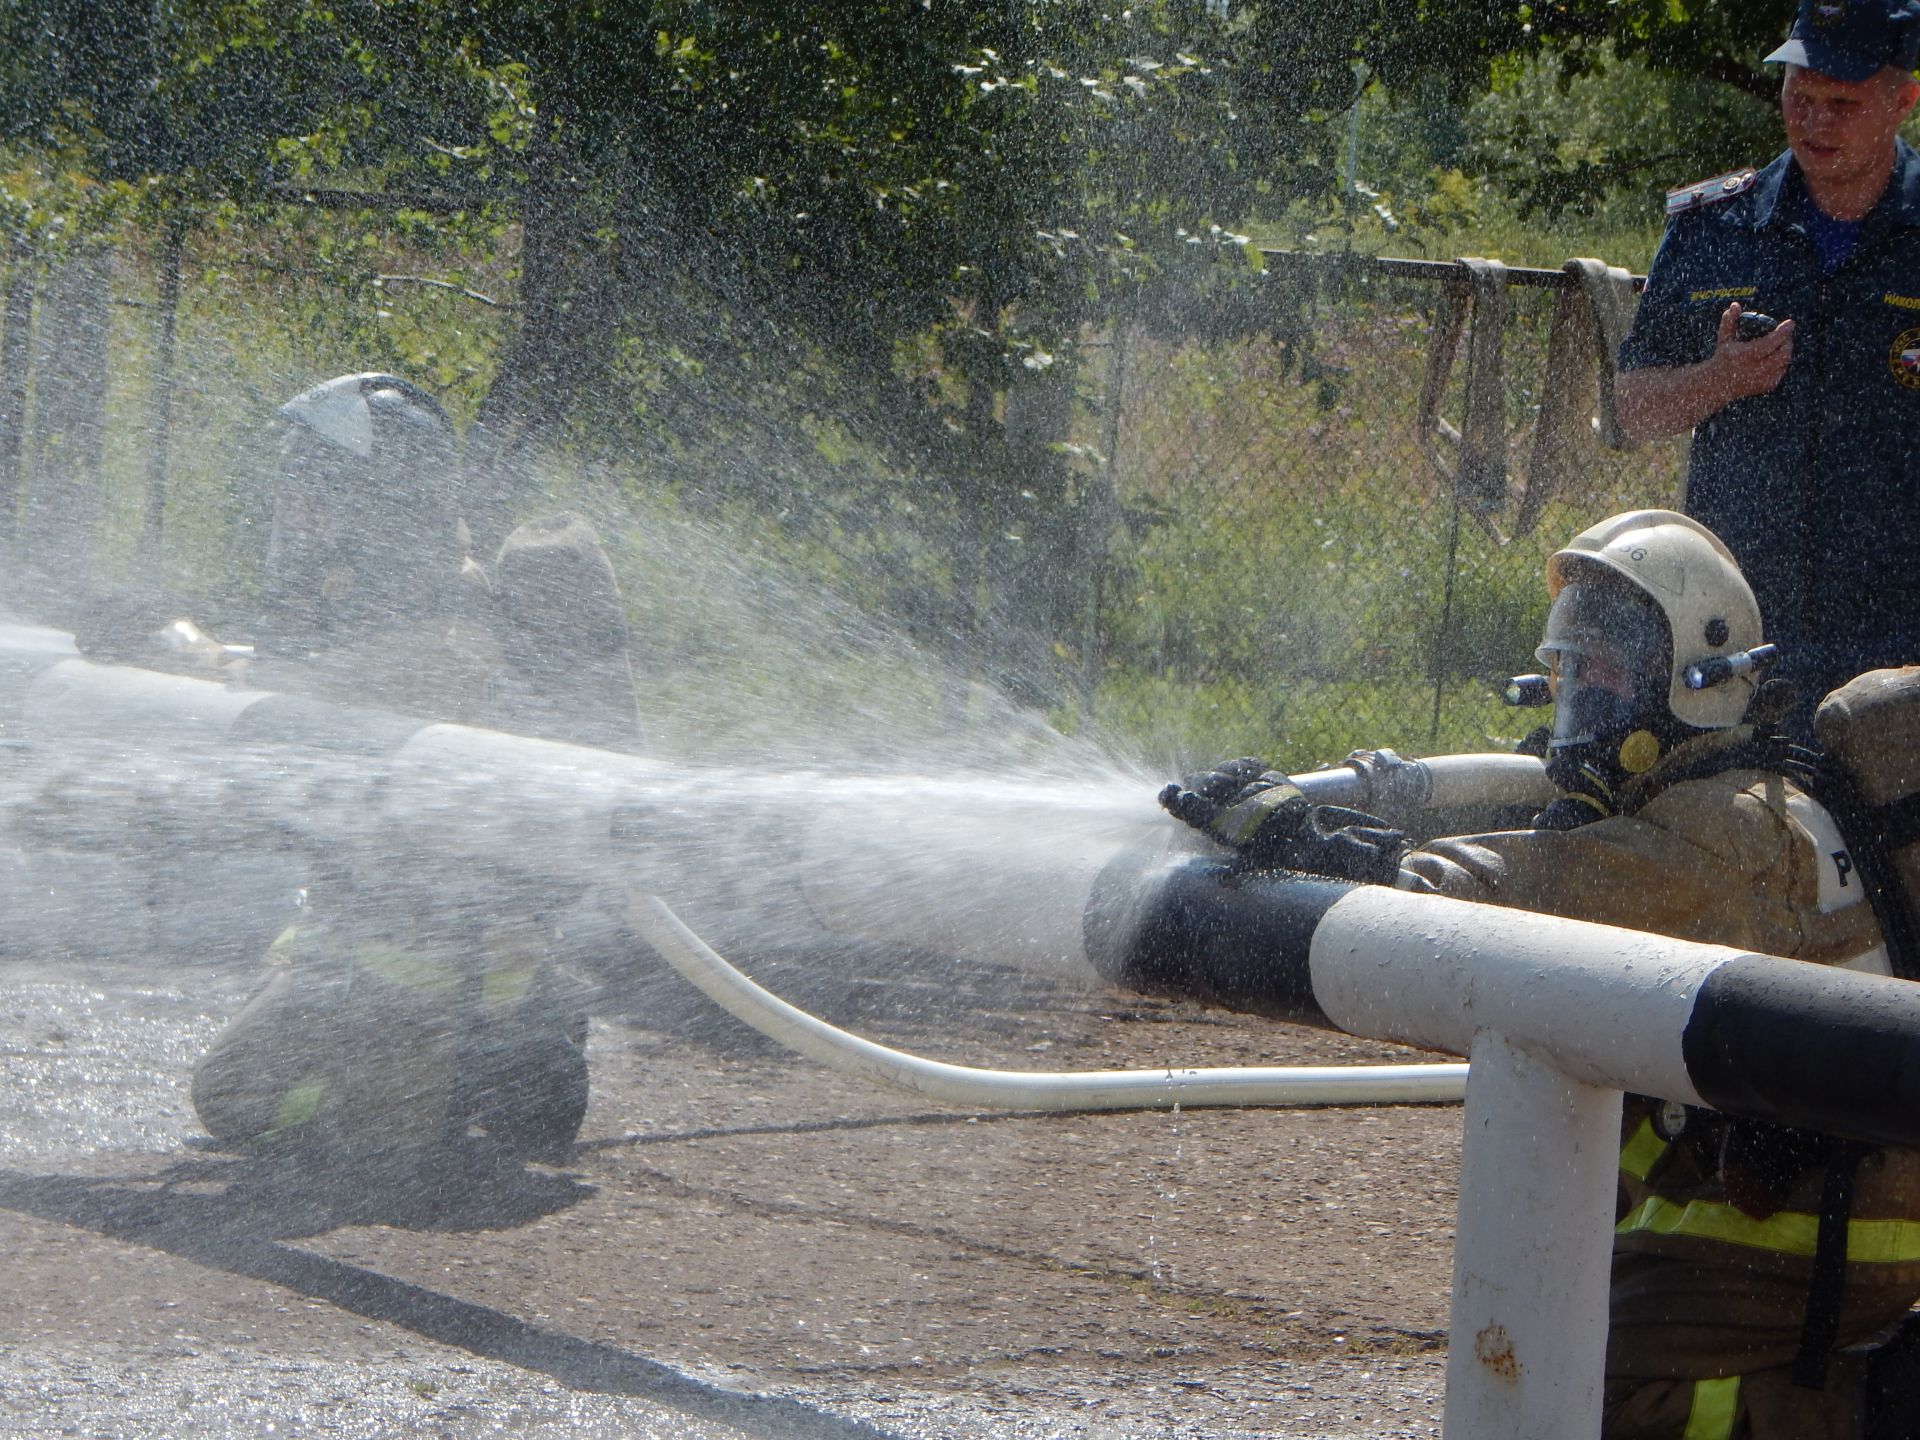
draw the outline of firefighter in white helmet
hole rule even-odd
[[[1243,862],[1329,874],[1881,973],[1890,969],[1881,931],[1833,818],[1809,793],[1815,774],[1767,721],[1790,700],[1762,683],[1768,655],[1753,594],[1725,545],[1701,524],[1673,511],[1631,511],[1588,528],[1548,561],[1549,614],[1539,651],[1555,711],[1546,763],[1562,794],[1525,828],[1411,843],[1369,817],[1312,805],[1280,774],[1240,761],[1163,790],[1166,808],[1239,852]],[[1920,1435],[1914,1341],[1896,1328],[1920,1295],[1920,1153],[1847,1143],[1630,1096],[1625,1112],[1606,1387],[1606,1440],[1772,1440]]]
[[[432,873],[430,857],[380,854],[375,840],[369,854],[316,856],[297,912],[266,958],[264,983],[194,1068],[193,1102],[210,1135],[229,1147],[298,1156],[340,1176],[381,1173],[410,1187],[477,1139],[522,1158],[565,1159],[586,1109],[585,1010],[559,956],[560,932],[550,914],[580,901],[500,874]],[[528,521],[510,533],[490,568],[466,558],[452,429],[431,396],[393,375],[337,376],[280,407],[287,424],[256,661],[247,681],[260,686],[582,744],[633,748],[639,736],[626,614],[612,566],[591,525],[573,514]]]
[[[255,641],[261,656],[248,683],[566,741],[630,749],[640,740],[628,624],[613,568],[592,525],[572,513],[531,520],[513,529],[488,565],[470,557],[454,431],[435,397],[398,376],[370,371],[323,381],[284,404],[281,467]]]

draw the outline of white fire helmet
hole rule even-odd
[[[1752,674],[1739,675],[1711,688],[1689,689],[1684,679],[1687,668],[1703,660],[1750,650],[1764,640],[1758,605],[1730,550],[1714,533],[1688,516],[1668,510],[1640,510],[1617,515],[1588,528],[1547,560],[1548,592],[1555,600],[1540,653],[1543,660],[1579,648],[1578,627],[1576,595],[1561,596],[1578,585],[1581,570],[1592,566],[1622,578],[1654,604],[1667,625],[1665,708],[1674,719],[1697,729],[1721,729],[1742,721],[1756,686]],[[1627,635],[1620,638],[1643,645],[1644,638]]]
[[[387,426],[401,433],[412,431],[439,438],[452,434],[444,411],[436,397],[400,377],[379,372],[364,372],[336,377],[314,386],[279,407],[279,413],[303,426],[333,446],[363,460],[375,454],[377,430]]]

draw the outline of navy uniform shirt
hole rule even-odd
[[[1797,680],[1809,701],[1867,667],[1920,660],[1920,279],[1920,156],[1902,140],[1888,190],[1862,223],[1848,257],[1825,275],[1807,222],[1812,205],[1789,152],[1752,177],[1682,197],[1650,270],[1646,292],[1618,361],[1622,370],[1702,362],[1713,352],[1720,315],[1731,301],[1796,325],[1792,363],[1775,391],[1730,403],[1695,429],[1684,508],[1727,541],[1756,593],[1769,637],[1784,648],[1782,672]]]

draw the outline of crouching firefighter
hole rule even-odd
[[[640,740],[628,621],[612,564],[592,524],[570,512],[527,521],[508,534],[489,568],[466,554],[471,542],[454,432],[437,399],[398,376],[373,372],[335,377],[281,405],[280,465],[249,684],[570,742],[632,749]]]
[[[302,891],[294,920],[270,947],[263,982],[194,1069],[191,1100],[209,1134],[225,1147],[310,1161],[342,1176],[411,1183],[480,1146],[521,1159],[560,1163],[569,1157],[587,1106],[586,1015],[581,989],[552,961],[547,926],[525,910],[455,915],[431,893],[404,894],[389,881],[377,897],[336,869]]]
[[[1861,808],[1823,804],[1826,770],[1774,732],[1769,719],[1792,704],[1780,682],[1760,682],[1766,651],[1754,596],[1725,545],[1699,523],[1674,512],[1640,510],[1587,529],[1546,564],[1551,606],[1539,652],[1554,710],[1547,769],[1562,793],[1525,828],[1414,843],[1371,817],[1311,804],[1283,775],[1242,760],[1164,789],[1166,808],[1238,853],[1238,864],[1337,876],[1886,974],[1892,970],[1875,903],[1833,816]],[[1870,1146],[1629,1095],[1624,1110],[1604,1403],[1606,1440],[1892,1440],[1920,1435],[1920,1331],[1904,1323],[1920,1292],[1920,1152]]]

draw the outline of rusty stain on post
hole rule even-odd
[[[1511,1340],[1503,1325],[1493,1324],[1481,1329],[1475,1336],[1474,1347],[1475,1356],[1480,1365],[1502,1380],[1518,1383],[1519,1365]]]

